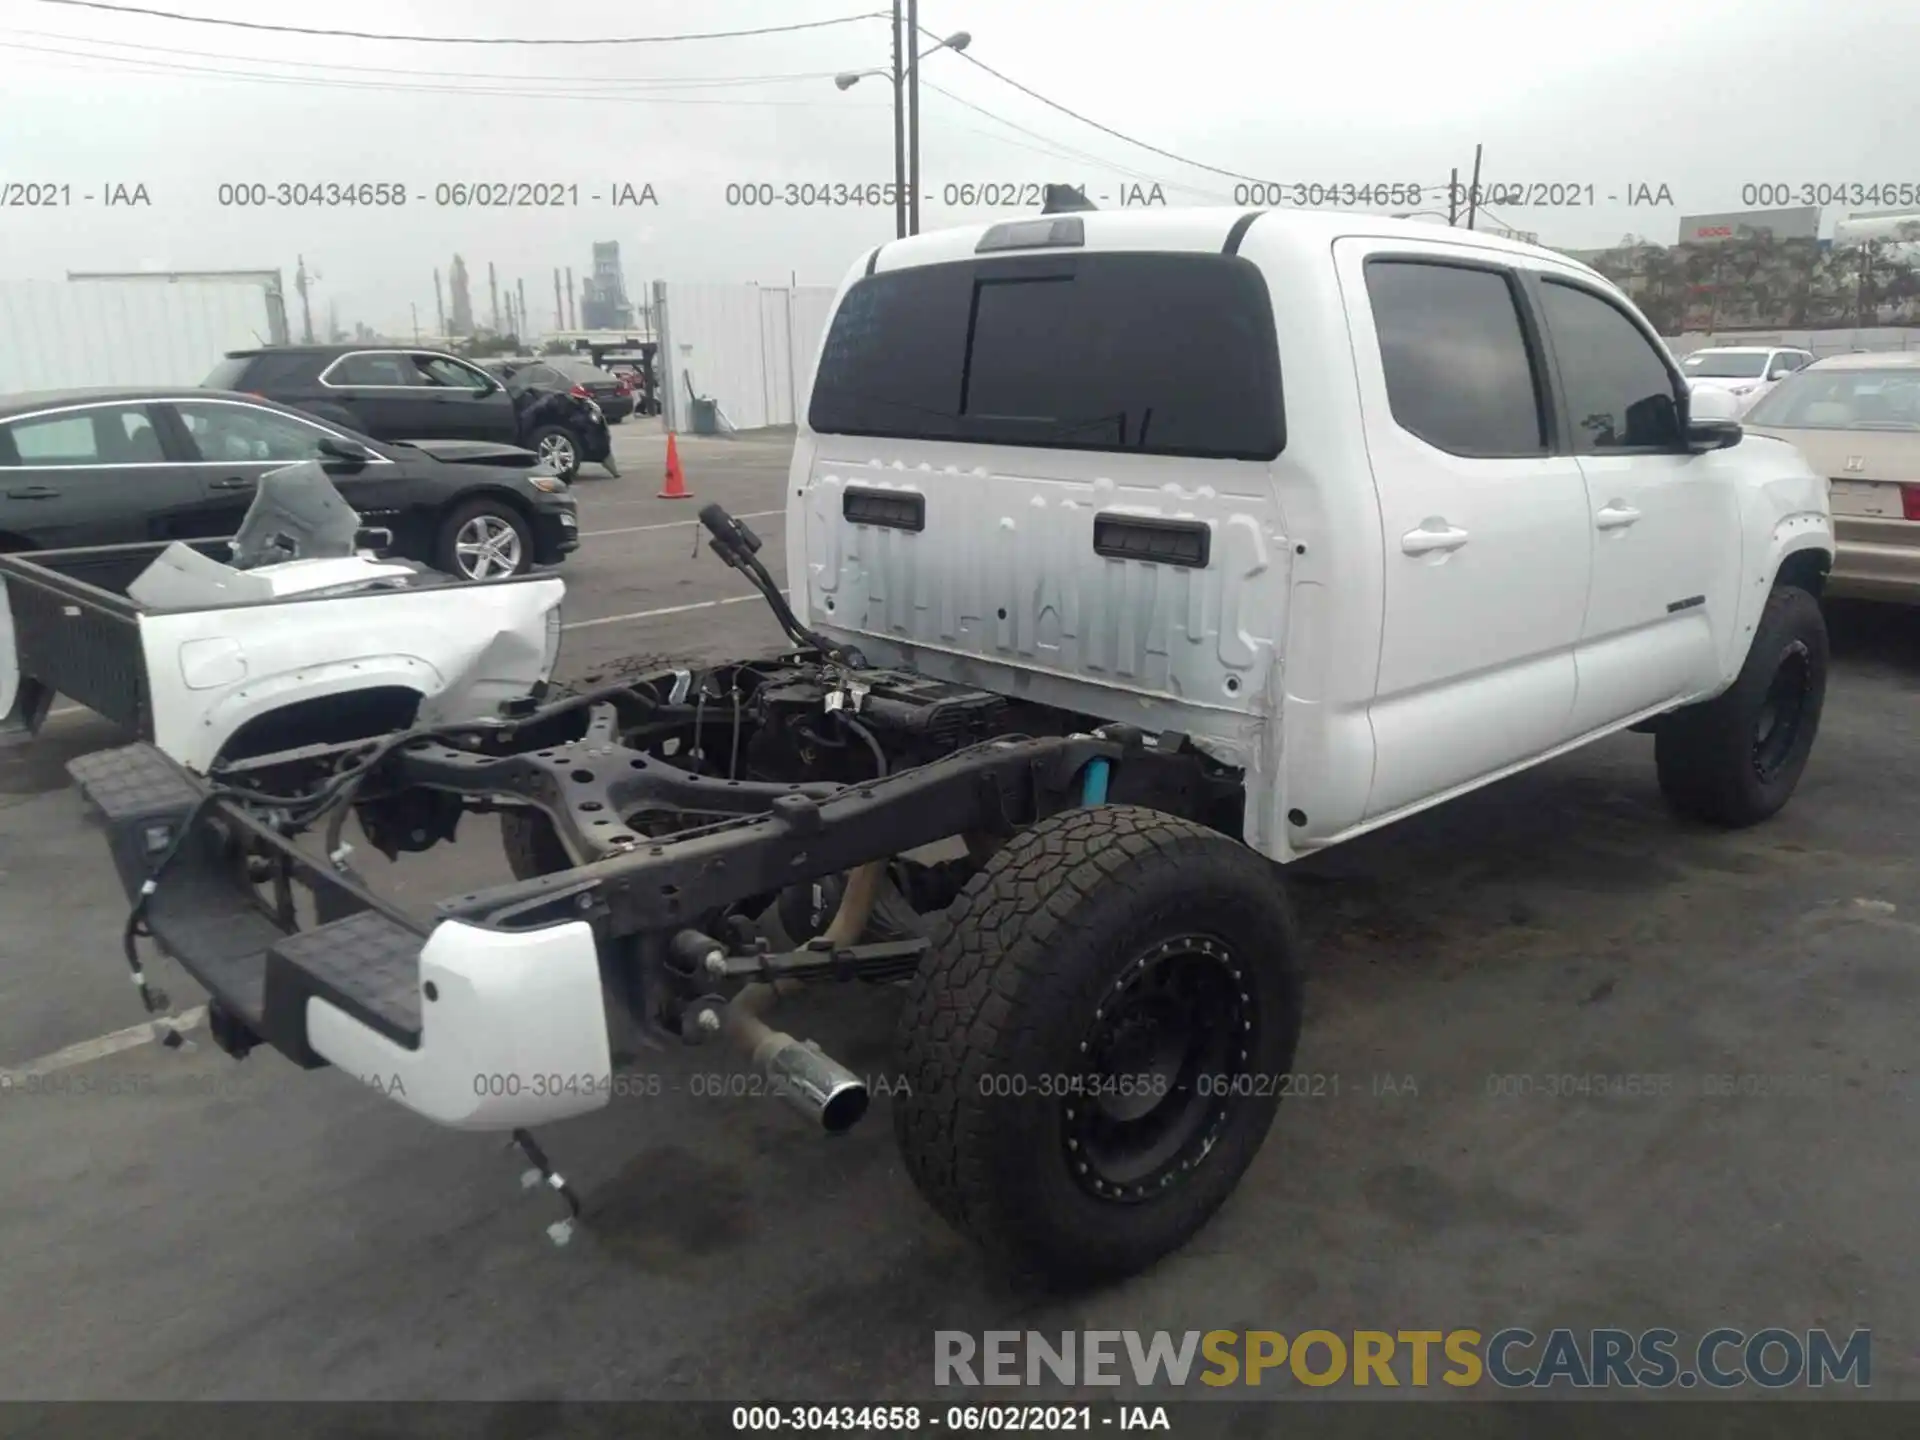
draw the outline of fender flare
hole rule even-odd
[[[190,733],[168,737],[155,732],[158,747],[197,774],[205,774],[219,753],[245,725],[283,708],[320,699],[336,698],[360,691],[402,689],[414,691],[424,699],[439,692],[446,682],[438,670],[423,659],[404,655],[386,655],[314,665],[295,670],[242,680],[199,716]]]
[[[1729,684],[1738,676],[1767,600],[1783,573],[1792,575],[1807,566],[1823,577],[1833,560],[1836,549],[1831,519],[1824,511],[1802,511],[1782,516],[1773,527],[1757,564],[1747,567],[1746,582],[1742,586],[1731,636],[1735,652],[1725,668]],[[1817,561],[1797,559],[1803,556],[1819,556]]]

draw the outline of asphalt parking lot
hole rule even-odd
[[[1727,836],[1670,820],[1656,792],[1649,739],[1619,736],[1295,868],[1292,884],[1312,945],[1308,1019],[1297,1068],[1327,1078],[1318,1097],[1288,1099],[1266,1148],[1229,1205],[1188,1249],[1128,1284],[1071,1298],[1019,1290],[991,1276],[918,1200],[895,1157],[885,1098],[852,1134],[827,1141],[767,1100],[633,1097],[542,1136],[587,1203],[588,1223],[563,1249],[546,1241],[553,1197],[525,1190],[498,1137],[440,1131],[337,1072],[304,1075],[265,1051],[236,1066],[205,1040],[173,1052],[117,1034],[143,1019],[118,950],[124,904],[102,843],[65,779],[65,761],[121,738],[87,713],[62,713],[35,745],[0,753],[0,1067],[58,1066],[0,1093],[0,1398],[900,1399],[930,1394],[934,1330],[1626,1328],[1873,1329],[1872,1395],[1920,1397],[1920,1256],[1911,1221],[1920,1183],[1920,1085],[1913,1034],[1920,993],[1920,615],[1879,606],[1832,606],[1836,664],[1819,742],[1797,798],[1772,824]],[[582,550],[569,561],[565,675],[634,655],[717,658],[773,649],[779,632],[736,574],[696,548],[691,510],[711,498],[750,518],[782,575],[784,437],[681,442],[694,501],[658,501],[663,438],[631,421],[617,432],[624,479],[582,473]],[[792,1024],[868,1074],[887,1074],[892,991],[862,987],[846,1006]],[[481,825],[389,877],[419,901],[506,874],[489,832]],[[1558,1076],[1651,1077],[1655,1083],[1549,1095]],[[684,1074],[733,1069],[717,1051],[668,1058]],[[161,978],[182,1010],[200,998],[170,965]]]

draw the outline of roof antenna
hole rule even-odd
[[[1043,214],[1095,211],[1097,207],[1087,199],[1083,189],[1068,184],[1049,184],[1044,187]]]

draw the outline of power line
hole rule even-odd
[[[1072,118],[1125,142],[1181,164],[1233,179],[1260,184],[1285,184],[1290,182],[1274,182],[1271,178],[1242,173],[1189,158],[1129,135],[1066,106],[998,71],[977,58],[969,49],[954,52],[963,60],[1026,95]],[[922,26],[921,33],[932,39],[941,39],[936,33]],[[1445,187],[1423,184],[1421,196],[1432,190]],[[1183,187],[1195,193],[1210,194],[1190,187]]]
[[[127,16],[135,16],[263,32],[310,36],[428,44],[561,46],[663,44],[781,34],[830,27],[884,16],[879,12],[866,12],[827,19],[729,31],[665,35],[588,38],[574,37],[491,37],[410,35],[310,27],[203,16],[151,8],[110,3],[105,0],[39,0],[44,3]]]
[[[492,80],[515,84],[548,83],[574,86],[603,84],[631,88],[693,89],[811,81],[833,78],[839,71],[827,71],[738,76],[700,77],[635,77],[577,74],[531,74],[488,71],[473,72],[436,68],[432,73],[438,78]],[[14,28],[8,34],[139,52],[128,59],[144,59],[147,53],[249,64],[272,65],[351,74],[419,76],[418,67],[390,67],[334,63],[163,46]],[[103,55],[94,58],[116,59],[121,57]]]
[[[1231,201],[1215,192],[1154,176],[1079,150],[1010,121],[992,111],[928,81],[921,80],[924,87],[997,123],[1041,142],[1040,146],[1017,146],[1029,150],[1104,168],[1125,176],[1227,203]],[[972,132],[1012,144],[1019,145],[1007,137],[994,135],[989,132],[976,130]]]
[[[98,62],[110,67],[131,67],[133,73],[161,76],[192,75],[260,83],[394,93],[423,93],[489,99],[547,99],[589,103],[620,103],[646,105],[730,106],[735,105],[848,109],[848,102],[787,100],[664,98],[656,95],[611,93],[573,88],[555,91],[522,90],[460,85],[447,86],[379,81],[360,82],[327,76],[273,74],[164,62],[0,41],[0,47]],[[853,102],[854,108],[885,108]]]
[[[1059,103],[996,70],[974,56],[970,50],[956,52],[962,60],[979,68],[1000,81],[1068,116],[1125,142],[1185,165],[1230,178],[1257,183],[1268,183],[1264,177],[1245,174],[1191,159],[1126,134]]]

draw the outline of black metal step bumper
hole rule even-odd
[[[180,846],[144,901],[144,921],[156,945],[203,985],[222,1014],[222,1044],[242,1055],[251,1040],[266,1043],[306,1069],[334,1064],[430,1119],[459,1128],[512,1128],[560,1119],[605,1105],[612,1084],[609,1042],[595,937],[583,920],[511,932],[450,919],[422,929],[239,808],[208,797],[207,786],[148,744],[139,744],[78,758],[67,768],[102,821],[127,895],[137,902],[163,856]]]

